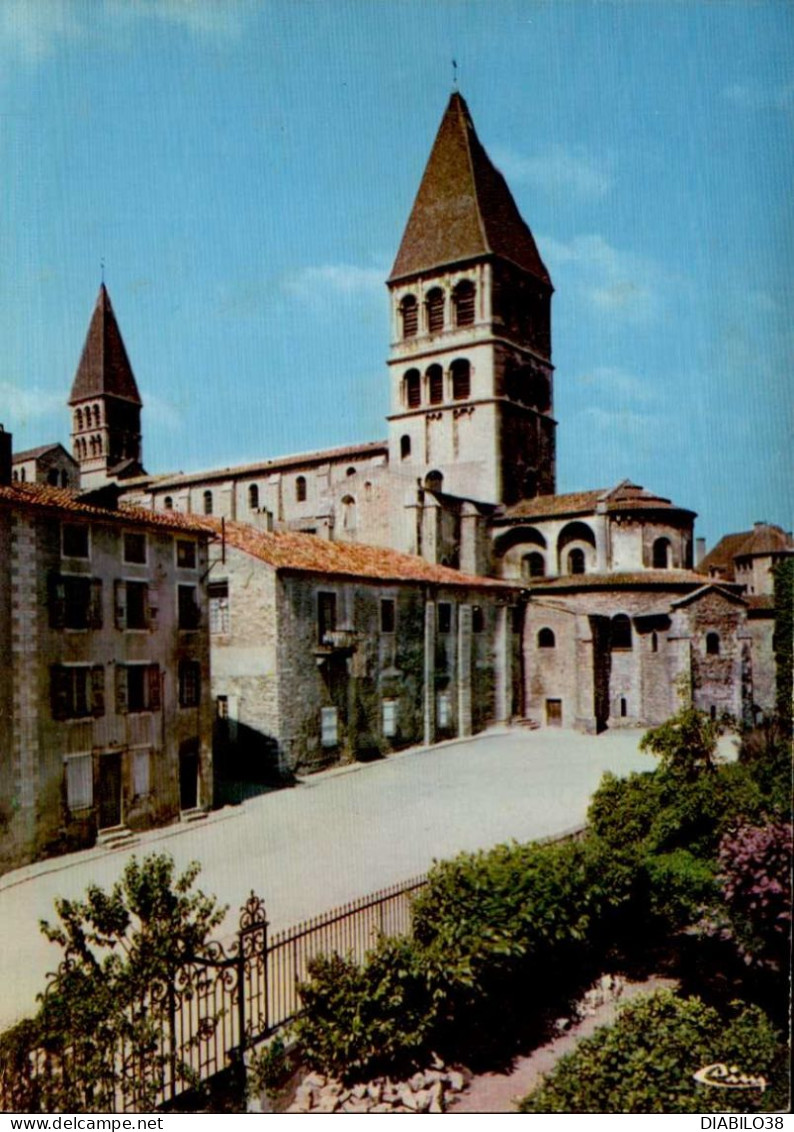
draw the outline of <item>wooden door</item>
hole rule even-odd
[[[99,763],[99,829],[105,829],[121,825],[121,799],[122,775],[121,752],[114,752],[101,755]]]
[[[546,718],[547,726],[552,727],[562,727],[562,701],[559,699],[546,699]]]
[[[180,792],[180,809],[184,811],[194,809],[198,803],[198,783],[199,763],[198,744],[192,741],[182,745],[179,758]]]

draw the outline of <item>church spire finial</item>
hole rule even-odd
[[[101,283],[104,287],[105,281],[105,262],[103,256],[100,261],[101,275]]]
[[[454,58],[450,61],[452,62],[453,78],[453,90],[457,90],[457,69],[458,67],[457,62]]]

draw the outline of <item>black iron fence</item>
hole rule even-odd
[[[99,1072],[86,1073],[86,1058],[95,1056],[89,1035],[56,1050],[37,1049],[13,1073],[0,1071],[0,1110],[19,1111],[22,1098],[36,1097],[42,1111],[61,1111],[66,1096],[75,1111],[139,1112],[174,1103],[182,1093],[242,1060],[243,1052],[295,1017],[300,1007],[297,985],[307,977],[309,961],[316,955],[336,952],[361,961],[380,935],[395,936],[410,931],[412,897],[427,881],[418,877],[353,901],[269,937],[264,903],[253,893],[241,910],[237,933],[230,947],[214,940],[177,970],[171,980],[150,987],[136,1005],[133,1017],[135,1038],[118,1038],[115,1049],[101,1051]]]

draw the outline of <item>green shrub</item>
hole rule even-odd
[[[383,1072],[399,1073],[411,1069],[423,1059],[434,1020],[433,1005],[419,951],[409,939],[382,939],[362,966],[336,955],[318,957],[309,963],[309,980],[299,987],[304,1009],[294,1026],[305,1061],[312,1067],[345,1079],[370,1077]]]
[[[542,1084],[520,1103],[521,1113],[651,1113],[766,1112],[780,1110],[787,1101],[787,1074],[784,1050],[766,1016],[757,1007],[734,1004],[736,1013],[727,1021],[698,998],[679,998],[669,991],[661,991],[626,1004],[614,1025],[599,1029],[592,1037],[582,1040],[574,1051],[564,1057]],[[771,1085],[765,1089],[727,1089],[697,1083],[692,1075],[698,1070],[719,1062],[738,1066],[744,1075],[763,1076]]]

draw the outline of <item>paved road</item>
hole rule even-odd
[[[293,788],[265,795],[215,813],[204,822],[147,833],[140,838],[133,852],[169,851],[180,868],[196,858],[203,863],[198,885],[231,907],[224,929],[233,931],[239,907],[252,888],[266,899],[269,922],[277,930],[358,896],[423,872],[434,859],[512,839],[525,840],[559,833],[583,823],[590,795],[607,769],[620,773],[653,767],[654,761],[636,750],[642,731],[611,732],[595,738],[563,730],[525,731],[495,732],[428,750],[412,750],[381,762],[315,775]],[[130,852],[92,850],[22,868],[0,879],[0,1029],[34,1008],[36,995],[61,954],[38,933],[38,920],[52,917],[55,897],[79,897],[91,881],[108,888],[118,877]]]

